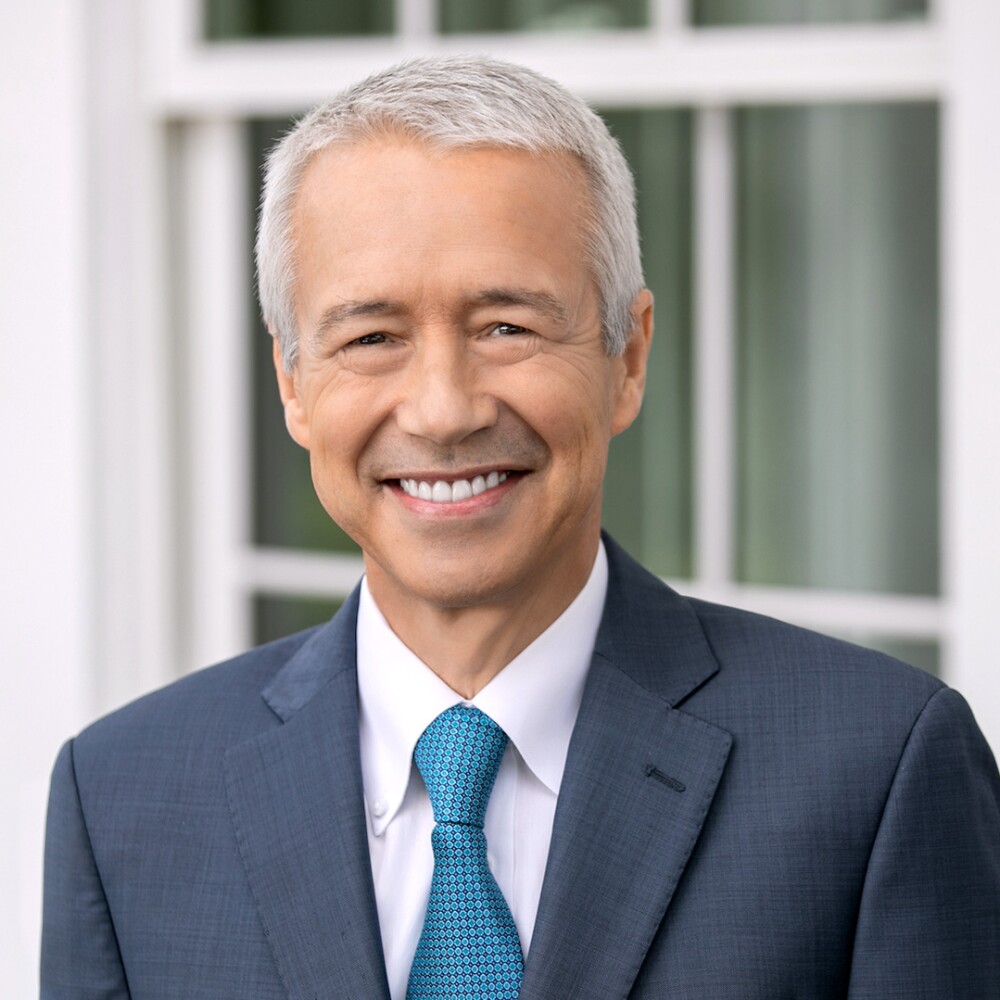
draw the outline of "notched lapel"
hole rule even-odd
[[[551,849],[520,1000],[560,997],[601,1000],[627,996],[696,843],[732,745],[729,734],[665,704],[642,690],[610,666],[594,662],[588,699],[575,731],[558,804]],[[599,707],[617,705],[618,722]]]
[[[520,1000],[549,1000],[553,997],[602,1000],[627,997],[689,860],[714,797],[731,748],[732,735],[675,707],[719,670],[697,619],[685,601],[643,570],[606,537],[610,572],[608,599],[561,786],[548,862]]]
[[[226,781],[233,822],[245,870],[280,973],[291,998],[301,1000],[336,996],[389,1000],[369,860],[360,767],[354,637],[356,615],[346,604],[340,615],[290,661],[265,696],[285,724],[227,752]]]

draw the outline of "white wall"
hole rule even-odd
[[[0,730],[0,951],[0,994],[14,999],[36,995],[43,823],[49,771],[61,741],[82,724],[92,710],[89,622],[88,511],[91,427],[89,422],[86,270],[83,22],[83,0],[34,0],[0,4],[0,135],[4,146],[0,170],[0,332],[3,340],[0,364],[0,605],[2,609],[4,722]]]
[[[942,207],[944,336],[943,370],[946,420],[943,432],[946,461],[943,470],[945,586],[953,605],[951,669],[947,679],[966,696],[994,752],[1000,758],[1000,657],[997,652],[996,624],[1000,592],[1000,312],[997,305],[997,284],[1000,272],[1000,5],[994,0],[953,0],[943,5],[948,69],[944,109],[943,162],[944,194]]]

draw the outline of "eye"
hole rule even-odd
[[[495,324],[491,329],[491,333],[501,337],[507,337],[525,334],[529,332],[526,328],[514,324],[503,322]]]
[[[362,346],[370,346],[379,345],[387,342],[388,338],[387,334],[379,332],[374,332],[366,334],[351,341],[346,345],[347,347]]]

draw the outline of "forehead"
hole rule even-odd
[[[495,201],[506,197],[512,202],[527,202],[535,189],[559,190],[567,219],[590,209],[590,188],[585,172],[577,158],[568,152],[540,151],[480,145],[442,147],[394,133],[379,136],[334,144],[314,154],[304,168],[292,215],[298,220],[304,212],[322,210],[335,198],[337,189],[345,191],[341,201],[372,200],[393,201],[440,197],[446,193],[451,201],[471,194],[481,200],[487,188]]]
[[[533,272],[552,279],[585,267],[584,225],[589,207],[588,184],[582,167],[571,154],[506,149],[480,146],[440,149],[406,138],[393,135],[332,146],[316,154],[305,168],[293,212],[292,229],[300,291],[308,292],[311,279],[328,282],[362,276],[383,280],[447,273],[465,279],[495,284],[489,273],[497,270],[519,272],[520,283]]]
[[[582,204],[589,201],[590,185],[581,161],[569,151],[531,149],[482,143],[448,144],[405,134],[400,131],[388,131],[335,142],[313,153],[306,162],[299,187],[301,191],[310,183],[310,175],[342,173],[345,178],[355,176],[360,170],[374,187],[406,163],[424,162],[439,168],[448,165],[464,165],[471,171],[497,176],[523,173],[552,174],[561,177],[569,188],[573,188]]]

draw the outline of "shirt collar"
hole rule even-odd
[[[602,541],[587,583],[564,613],[502,670],[471,702],[502,727],[532,773],[554,794],[558,794],[570,740],[578,712],[606,595],[608,574],[606,553]],[[400,808],[410,778],[413,749],[422,732],[439,713],[465,700],[431,671],[393,632],[362,580],[357,623],[357,657],[360,715],[360,743],[364,791],[374,834],[381,835]]]

